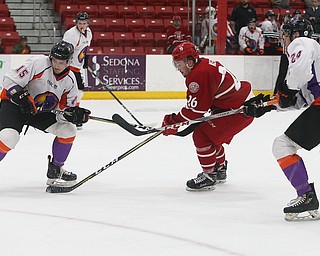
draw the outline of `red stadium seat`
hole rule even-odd
[[[156,42],[156,46],[159,47],[166,47],[167,45],[167,37],[166,33],[154,33],[154,38]]]
[[[156,15],[155,12],[154,6],[137,6],[136,9],[137,9],[137,13],[140,18],[155,18]]]
[[[146,46],[150,47],[155,46],[155,41],[154,36],[152,32],[140,33],[142,32],[136,32],[134,33],[134,37],[136,44],[136,46],[141,46],[146,47]]]
[[[183,19],[187,19],[188,17],[188,7],[186,6],[174,6],[174,15],[178,15],[179,16]],[[191,15],[191,8],[189,14],[191,18],[192,13]]]
[[[113,32],[93,32],[93,44],[96,46],[114,46],[115,44],[115,42]]]
[[[145,21],[146,31],[151,32],[165,32],[166,30],[166,28],[164,24],[162,19],[145,19]]]
[[[69,5],[73,4],[73,0],[55,0],[54,3],[54,10],[58,12],[59,10],[60,5],[65,4],[65,5]]]
[[[164,52],[164,48],[162,47],[145,47],[145,54],[163,54]]]
[[[143,47],[132,47],[128,46],[130,47],[124,47],[124,53],[127,54],[145,54],[144,49]]]
[[[175,6],[187,6],[187,0],[166,0],[166,5]],[[208,1],[207,2],[208,4]]]
[[[16,31],[16,26],[14,21],[12,17],[0,17],[0,27],[1,31],[8,31],[8,32],[12,31]]]
[[[66,30],[67,30],[74,26],[75,26],[76,22],[76,19],[74,18],[68,17],[64,19],[63,23],[61,23],[62,27],[63,25]]]
[[[87,53],[90,54],[102,54],[103,52],[102,51],[102,47],[89,47]]]
[[[158,18],[172,18],[174,14],[173,9],[173,7],[171,6],[155,6],[155,12]]]
[[[207,6],[203,6],[201,7],[196,7],[196,10],[195,11],[197,16],[200,15],[205,15],[205,10]]]
[[[119,17],[118,9],[116,5],[99,5],[98,8],[100,16],[100,17],[105,18],[115,18]]]
[[[4,53],[7,54],[12,54],[12,51],[14,46],[12,45],[8,46],[5,46],[4,49]]]
[[[265,17],[265,13],[264,13],[262,8],[255,8],[257,16],[258,21],[263,21]]]
[[[132,32],[114,32],[114,38],[116,46],[120,46],[124,47],[129,46],[134,46],[135,40]]]
[[[91,20],[93,18],[97,18],[99,17],[99,13],[98,6],[96,5],[79,5],[79,11],[83,12],[87,12]]]
[[[63,22],[67,17],[74,18],[75,18],[77,14],[80,10],[78,5],[66,5],[62,4],[64,5],[60,5],[59,12],[61,15],[61,22]]]
[[[19,33],[15,31],[9,32],[5,32],[1,31],[0,34],[0,38],[2,38],[2,45],[7,46],[12,46],[18,43],[20,39]]]
[[[148,4],[148,0],[131,0],[130,4],[136,6],[146,6]]]
[[[254,2],[256,2],[255,6],[261,8],[272,8],[272,2],[269,0],[261,0],[257,1]]]
[[[103,53],[106,54],[123,54],[123,47],[103,47]]]
[[[145,24],[143,19],[125,19],[125,23],[129,31],[134,32],[145,32],[146,29]]]
[[[105,23],[107,30],[107,31],[114,32],[118,32],[127,31],[127,28],[125,24],[125,20],[122,18],[107,18],[105,19]]]
[[[166,29],[171,25],[173,24],[173,23],[172,19],[163,19],[163,23]]]
[[[73,2],[80,5],[89,5],[93,4],[92,1],[93,0],[77,0]]]
[[[91,0],[92,2],[92,4],[99,5],[114,5],[113,2],[114,4],[114,0]]]
[[[121,6],[123,5],[118,5],[118,12],[120,16],[120,17],[125,18],[137,18],[138,16],[137,11],[135,6],[129,5]]]
[[[148,0],[148,5],[159,6],[165,6],[166,4],[166,0]]]
[[[102,18],[93,18],[91,19],[90,17],[90,27],[93,31],[98,32],[102,32],[106,31],[106,29],[105,20]]]

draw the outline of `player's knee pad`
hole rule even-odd
[[[56,122],[48,128],[45,131],[53,134],[60,138],[68,138],[75,137],[76,135],[76,127],[74,124],[67,122],[69,123],[62,123]]]
[[[273,143],[272,152],[274,156],[277,160],[284,157],[289,155],[293,155],[297,153],[297,150],[301,148],[301,147],[290,139],[287,135],[283,134],[275,139]]]
[[[19,141],[20,137],[19,132],[11,128],[6,128],[0,131],[0,141],[7,147],[11,150],[12,148],[13,150]]]

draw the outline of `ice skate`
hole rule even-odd
[[[229,162],[225,161],[224,164],[218,165],[216,165],[215,169],[217,184],[221,183],[225,183],[226,182],[227,174],[226,176],[227,164]]]
[[[186,190],[191,191],[196,191],[213,190],[215,189],[214,185],[216,184],[216,176],[215,174],[199,173],[197,177],[192,179],[188,181],[187,182],[186,187],[187,185]]]
[[[318,211],[319,206],[319,202],[317,198],[313,183],[310,184],[312,190],[308,192],[301,196],[299,196],[295,199],[291,200],[287,207],[284,208],[285,217],[285,220],[290,221],[312,220],[318,220],[320,219],[320,215]]]
[[[47,175],[48,179],[46,184],[48,185],[62,187],[68,187],[73,185],[76,184],[77,175],[71,172],[69,172],[63,169],[62,167],[54,165],[51,161],[51,156],[48,156],[49,163],[48,164],[48,168]]]

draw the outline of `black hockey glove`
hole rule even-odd
[[[72,123],[77,125],[85,123],[89,120],[89,116],[91,113],[91,111],[87,109],[76,106],[77,107],[72,107],[65,109],[65,113],[63,115],[66,120]]]
[[[271,100],[269,95],[265,95],[261,93],[260,94],[254,97],[243,103],[244,107],[245,106],[244,110],[244,114],[247,116],[249,116],[256,117],[256,118],[260,117],[266,113],[271,111],[277,109],[276,106],[272,105],[263,107],[263,103]]]
[[[298,92],[298,90],[292,90],[287,87],[287,85],[284,85],[283,88],[279,88],[277,94],[277,95],[279,99],[279,106],[282,108],[287,108],[296,104],[297,99],[296,95]]]
[[[24,90],[20,90],[13,94],[11,97],[12,102],[13,102],[19,106],[22,113],[35,115],[37,113],[37,109],[35,105],[34,99],[31,96],[28,91]]]

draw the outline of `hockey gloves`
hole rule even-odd
[[[279,106],[282,108],[287,108],[296,104],[297,99],[296,95],[298,92],[298,90],[292,90],[287,87],[287,85],[284,85],[283,88],[279,88],[277,94],[277,95],[279,99]]]
[[[11,101],[19,106],[22,113],[26,114],[30,114],[34,115],[37,113],[37,109],[33,98],[31,96],[28,91],[24,90],[20,90],[13,94],[11,98]]]
[[[244,50],[244,52],[248,54],[252,54],[253,52],[253,51],[250,47],[246,47]]]
[[[181,122],[177,119],[177,118],[175,113],[169,115],[165,115],[162,123],[162,127],[165,127],[165,129],[163,133],[165,136],[172,135],[178,132],[178,128],[180,127],[171,127],[173,124]],[[170,127],[166,127],[166,126],[170,126]]]
[[[89,116],[91,113],[92,112],[87,109],[78,107],[79,106],[74,107],[66,108],[63,115],[66,120],[72,123],[77,125],[85,123],[89,120]]]
[[[260,117],[266,113],[271,111],[277,109],[276,106],[273,105],[264,107],[263,104],[265,102],[270,101],[270,97],[269,95],[265,95],[261,93],[260,94],[254,97],[243,103],[244,107],[244,113],[246,116],[250,116],[258,118],[259,117]]]

